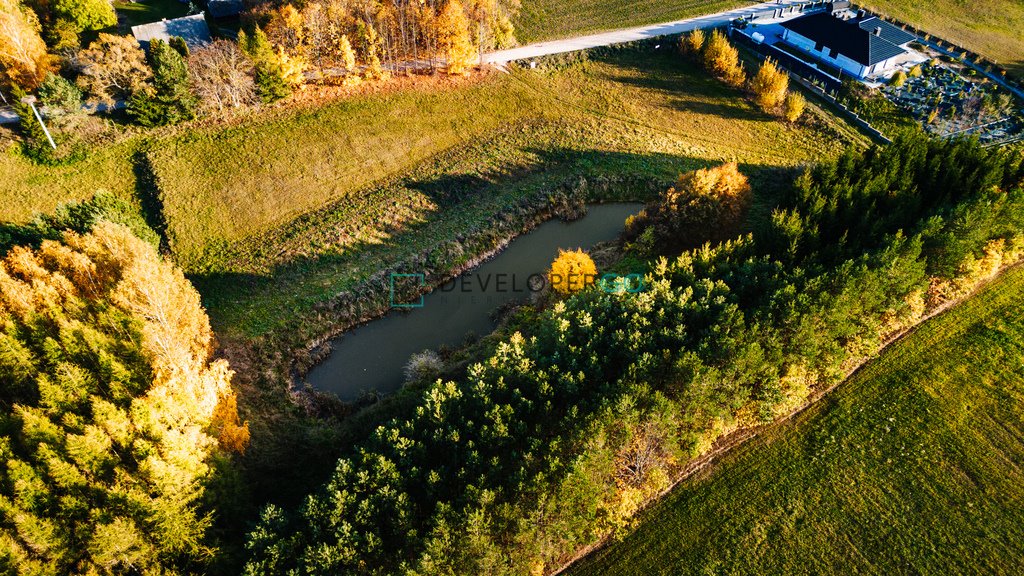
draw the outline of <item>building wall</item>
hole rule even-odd
[[[815,50],[816,43],[805,37],[788,29],[784,29],[783,38],[786,42],[796,47],[833,66],[841,69],[845,73],[850,74],[858,78],[863,78],[866,74],[866,68],[859,63],[841,54],[835,58],[829,57],[829,49],[826,45],[822,51]]]

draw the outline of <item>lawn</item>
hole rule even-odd
[[[135,196],[135,177],[132,160],[136,145],[130,142],[96,149],[85,160],[67,166],[49,167],[39,165],[23,157],[13,144],[5,151],[0,151],[0,187],[3,198],[0,204],[0,222],[23,222],[30,219],[34,214],[51,212],[56,206],[64,202],[89,198],[96,190],[104,189],[128,199]]]
[[[622,541],[594,554],[568,572],[574,576],[595,574],[916,573],[924,574],[1017,573],[1024,560],[1024,272],[1016,269],[953,310],[927,323],[891,348],[822,401],[793,420],[777,426],[725,456],[708,471],[682,484],[641,517],[639,527]]]
[[[664,22],[719,12],[754,3],[742,0],[640,0],[633,2],[624,2],[620,0],[527,0],[522,3],[521,9],[514,23],[516,38],[523,44],[623,28]]]
[[[760,113],[734,92],[666,51],[625,50],[554,68],[495,76],[463,91],[425,91],[361,98],[308,113],[225,131],[197,132],[154,147],[152,154],[175,258],[191,272],[220,334],[252,338],[273,331],[289,333],[293,324],[316,305],[344,291],[371,274],[468,231],[481,229],[493,216],[577,177],[646,177],[668,183],[680,172],[717,161],[736,160],[753,170],[798,164],[838,150],[837,140],[860,138],[847,126],[814,108],[805,125],[794,128]]]
[[[172,19],[188,15],[189,3],[183,3],[177,0],[143,0],[135,1],[115,0],[114,5],[116,11],[128,28],[137,25],[159,21],[165,19]]]
[[[979,0],[971,2],[960,0],[933,0],[927,3],[914,0],[868,0],[861,3],[864,7],[877,11],[913,25],[934,35],[975,51],[1004,66],[1019,77],[1024,77],[1024,3],[1019,0]]]

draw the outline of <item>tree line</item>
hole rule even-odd
[[[726,225],[745,196],[745,182],[732,166],[687,177],[647,209],[653,242],[632,248],[649,263],[645,292],[633,295],[588,288],[520,318],[486,359],[469,367],[463,378],[427,384],[414,411],[382,426],[338,463],[332,479],[297,511],[267,506],[257,528],[249,534],[247,574],[545,574],[571,557],[578,548],[628,527],[637,508],[664,489],[687,461],[736,427],[769,421],[806,401],[811,391],[835,383],[855,364],[873,354],[885,337],[918,322],[928,310],[960,295],[1024,254],[1024,170],[1020,152],[984,149],[972,141],[939,142],[911,133],[887,147],[848,151],[838,159],[809,169],[791,182],[770,218],[748,234],[679,253],[676,226],[662,222],[692,203],[700,213],[723,214]]]
[[[151,41],[147,54],[133,38],[106,32],[117,21],[112,5],[106,0],[1,0],[0,17],[0,89],[14,97],[30,157],[46,162],[69,157],[51,152],[29,108],[17,103],[26,93],[36,91],[60,139],[64,119],[81,113],[83,99],[93,104],[125,102],[128,115],[142,126],[167,125],[284,98],[307,82],[331,82],[352,86],[366,79],[381,79],[398,70],[433,71],[442,67],[450,74],[465,74],[485,50],[515,44],[511,20],[518,9],[518,0],[405,0],[373,1],[323,0],[314,2],[258,4],[245,13],[237,40],[220,39],[190,50],[180,38]]]
[[[4,230],[0,237],[5,255],[0,261],[0,520],[0,566],[6,574],[159,574],[203,572],[218,553],[209,531],[213,519],[205,490],[230,453],[244,450],[249,438],[248,425],[239,420],[228,363],[212,358],[213,335],[198,294],[178,269],[158,255],[154,234],[112,196],[101,195],[92,202],[70,205],[29,225]]]

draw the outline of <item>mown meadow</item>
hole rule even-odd
[[[571,1],[547,0],[524,1],[515,22],[517,39],[522,43],[529,43],[587,34],[603,31],[670,21],[718,12],[755,3],[742,0],[673,0],[662,2],[651,0],[642,0],[634,2],[621,2],[614,0],[575,0]]]
[[[924,325],[893,346],[827,398],[790,421],[774,426],[676,488],[666,499],[642,515],[636,531],[581,562],[567,573],[576,576],[604,574],[805,573],[1014,573],[1022,563],[1024,500],[1024,309],[1024,270],[1017,268],[987,287],[972,299]]]

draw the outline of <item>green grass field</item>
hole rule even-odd
[[[914,0],[869,0],[861,3],[864,7],[877,11],[913,25],[934,35],[975,51],[1001,64],[1019,77],[1024,77],[1024,4],[1018,0],[979,0],[971,2],[960,0],[934,0],[930,2],[921,2]]]
[[[623,540],[593,555],[568,572],[574,576],[597,574],[717,574],[818,573],[1015,574],[1024,560],[1024,269],[1015,269],[957,308],[921,326],[812,408],[739,447],[696,478],[688,479],[642,517],[639,527]]]
[[[670,0],[666,1],[644,0],[625,2],[618,0],[527,0],[522,3],[521,10],[514,24],[517,39],[523,44],[616,29],[664,22],[718,12],[755,3],[742,0]]]
[[[160,21],[164,19],[172,19],[188,15],[189,3],[183,3],[176,0],[141,0],[135,1],[115,0],[114,5],[117,12],[123,19],[126,29],[136,25]]]
[[[52,168],[36,164],[22,156],[13,145],[7,150],[0,154],[0,181],[2,188],[2,202],[0,206],[0,221],[15,222],[28,221],[34,214],[50,212],[61,203],[89,198],[99,189],[104,189],[125,198],[132,198],[135,193],[135,177],[132,160],[136,144],[129,142],[100,149],[90,155],[83,161],[67,166]]]

